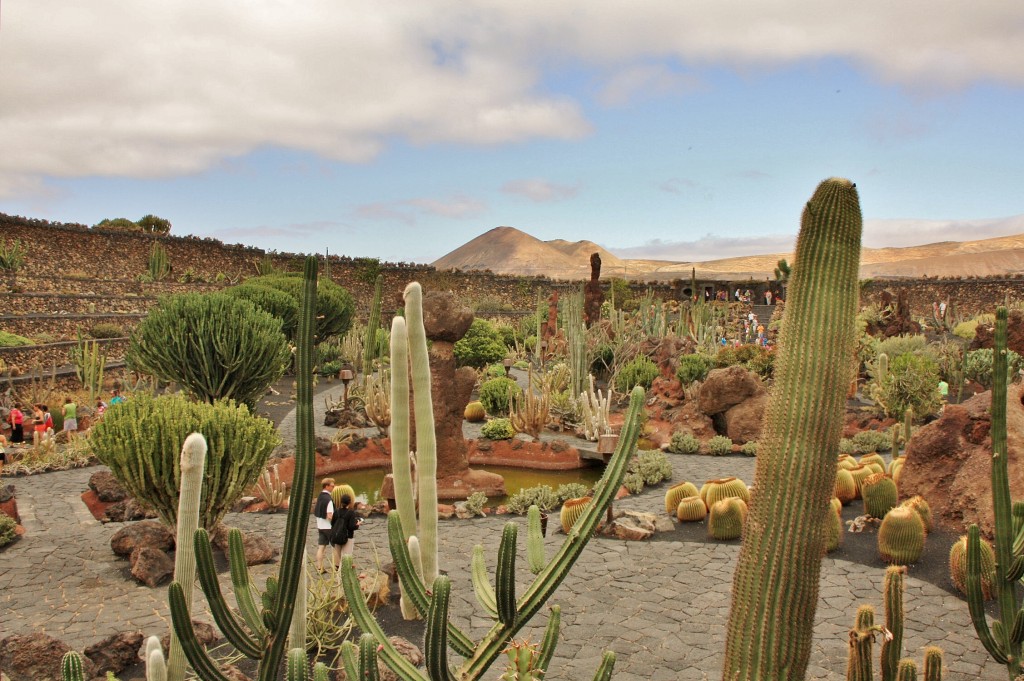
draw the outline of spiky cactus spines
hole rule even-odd
[[[707,515],[708,511],[706,506],[703,501],[699,496],[689,496],[680,500],[676,510],[676,516],[679,521],[684,522],[694,522],[703,520]]]
[[[592,501],[592,497],[581,497],[583,498],[569,499],[564,502],[560,511],[560,521],[564,532],[568,533],[585,510],[587,505]]]
[[[882,681],[894,681],[902,653],[904,622],[904,610],[903,599],[906,568],[902,566],[890,566],[886,571],[883,586],[883,597],[885,608],[885,626],[888,633],[883,639],[881,647],[881,659]]]
[[[804,209],[778,346],[773,390],[769,395],[759,447],[748,524],[734,577],[723,676],[733,681],[767,678],[802,678],[808,665],[824,543],[823,521],[835,484],[835,454],[838,450],[851,368],[859,293],[858,274],[862,221],[857,192],[851,181],[834,177],[821,183]]]
[[[62,681],[85,681],[84,673],[81,655],[74,651],[69,651],[62,657],[61,666],[61,671]]]
[[[858,463],[865,465],[873,463],[883,467],[883,471],[886,464],[884,458],[876,452],[870,453],[862,456],[858,459]]]
[[[676,512],[681,501],[687,497],[699,496],[699,490],[692,482],[686,481],[672,486],[666,491],[665,500],[665,507],[666,513],[672,514]]]
[[[913,509],[901,506],[897,506],[888,512],[883,519],[878,531],[878,547],[880,556],[884,561],[900,565],[906,565],[916,562],[920,557],[923,551],[925,540],[925,534],[924,525],[920,517]]]
[[[856,458],[848,454],[841,454],[838,458],[838,466],[845,469],[849,470],[854,468],[859,465],[859,463]]]
[[[992,445],[991,472],[994,525],[995,576],[993,585],[1000,618],[989,625],[986,616],[981,585],[982,571],[980,529],[974,523],[968,529],[967,600],[973,624],[983,645],[996,661],[1006,665],[1011,680],[1024,672],[1024,617],[1018,598],[1018,582],[1024,573],[1024,549],[1015,526],[1015,520],[1019,521],[1020,504],[1011,504],[1008,468],[1007,419],[1008,400],[1007,309],[999,306],[996,313],[993,360],[993,385],[991,393],[991,423],[990,434]]]
[[[942,675],[943,651],[939,648],[935,646],[927,646],[924,652],[924,681],[941,681]]]
[[[887,473],[892,476],[895,481],[899,484],[897,478],[905,462],[905,457],[895,457],[889,464],[886,469]]]
[[[833,498],[833,503],[831,507],[831,512],[826,514],[825,530],[826,542],[825,550],[828,554],[838,549],[842,543],[843,535],[843,524],[841,514],[841,505],[837,509],[838,499]]]
[[[155,636],[151,636],[146,639],[144,658],[145,665],[146,681],[167,681],[167,672],[166,663],[159,638]]]
[[[366,337],[364,341],[364,353],[362,371],[365,376],[370,376],[373,371],[373,363],[377,358],[379,350],[377,336],[380,325],[383,275],[377,275],[367,323]]]
[[[181,475],[175,561],[174,580],[181,584],[186,607],[191,610],[193,588],[195,580],[196,559],[192,538],[199,525],[199,512],[207,449],[206,439],[199,433],[192,433],[184,440],[179,463]],[[167,676],[170,681],[179,681],[185,677],[185,657],[176,634],[172,627],[167,663]]]
[[[750,496],[749,490],[743,481],[735,477],[726,477],[707,481],[700,491],[700,496],[704,501],[709,510],[717,502],[726,498],[733,497],[739,498],[745,502],[750,502]]]
[[[967,546],[968,538],[965,534],[950,549],[949,560],[950,578],[954,585],[960,593],[967,595]],[[993,581],[995,577],[995,554],[990,543],[982,538],[980,545],[981,550],[980,555],[981,568],[980,581],[983,600],[987,601],[993,599]]]
[[[849,470],[857,489],[855,500],[862,498],[862,484],[865,479],[876,472],[866,464],[859,464]]]
[[[850,503],[857,498],[858,492],[858,487],[849,469],[839,467],[837,470],[835,488],[835,495],[843,505]]]
[[[296,355],[297,387],[295,467],[278,578],[267,578],[267,588],[262,597],[264,608],[259,614],[259,621],[253,622],[254,604],[236,592],[241,617],[229,608],[221,592],[207,532],[201,528],[195,532],[194,539],[198,575],[217,626],[232,645],[244,655],[258,660],[257,681],[270,681],[276,678],[283,660],[300,581],[300,571],[305,569],[305,546],[313,488],[314,464],[314,436],[312,403],[313,337],[316,321],[317,259],[309,256],[305,263]],[[205,681],[225,681],[225,677],[195,637],[181,583],[174,581],[168,590],[172,623],[188,660],[199,677]],[[248,578],[236,578],[236,569],[244,572],[246,568],[233,565],[242,550],[240,535],[233,533],[229,540],[232,557],[232,581],[236,586],[242,582],[248,589]]]
[[[466,406],[464,413],[464,419],[472,423],[478,423],[484,421],[486,417],[485,409],[480,401],[471,401]]]
[[[926,533],[930,532],[932,527],[932,516],[929,504],[921,495],[916,495],[904,501],[901,505],[914,509],[921,518],[925,528]]]
[[[873,668],[873,648],[874,636],[879,628],[874,623],[875,609],[869,605],[862,605],[857,610],[854,628],[850,630],[847,671],[846,677],[848,681],[874,681]]]
[[[887,513],[898,504],[898,495],[896,486],[891,477],[883,473],[876,473],[865,478],[861,485],[861,492],[864,503],[865,514],[878,519],[884,518]]]
[[[709,537],[720,540],[738,539],[742,534],[743,526],[747,516],[747,504],[739,497],[728,497],[714,503],[710,508],[707,525]]]

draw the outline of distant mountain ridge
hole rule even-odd
[[[598,252],[602,260],[602,278],[621,277],[643,280],[668,280],[690,277],[693,268],[702,279],[746,279],[772,276],[778,259],[785,258],[792,263],[793,253],[756,255],[698,262],[621,259],[602,247],[590,241],[541,240],[513,227],[501,226],[490,230],[431,263],[436,269],[490,270],[496,273],[524,276],[546,276],[557,279],[580,280],[590,279],[590,254]],[[1024,234],[973,241],[948,241],[917,246],[862,249],[860,272],[861,278],[893,278],[989,276],[1024,274]]]

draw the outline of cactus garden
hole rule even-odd
[[[21,381],[3,397],[4,410],[66,395],[90,404],[115,390],[125,395],[71,433],[44,431],[8,450],[0,511],[0,669],[30,669],[35,650],[59,650],[47,678],[260,679],[384,678],[378,667],[401,679],[556,678],[867,679],[1016,678],[1022,666],[1021,559],[1024,478],[1015,456],[1024,441],[1017,354],[1008,346],[1024,329],[1020,306],[963,320],[950,310],[914,321],[900,304],[861,303],[857,277],[862,219],[857,188],[847,180],[830,178],[806,201],[794,263],[778,267],[770,318],[752,320],[753,307],[739,298],[704,300],[695,273],[670,299],[648,290],[601,288],[598,257],[590,284],[558,287],[524,281],[525,314],[503,316],[438,288],[364,271],[353,292],[333,280],[354,263],[307,256],[298,271],[261,259],[247,278],[160,298],[128,331],[121,357],[107,357],[79,334],[73,378]],[[334,514],[351,504],[362,525],[323,557],[310,510],[328,478]],[[160,286],[171,273],[166,249],[152,248],[145,286]],[[538,484],[511,485],[498,466],[531,470]],[[381,480],[367,490],[354,471],[379,468]]]

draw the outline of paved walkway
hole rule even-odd
[[[670,539],[642,542],[595,538],[551,602],[563,606],[562,638],[552,664],[552,679],[591,679],[604,648],[617,652],[616,680],[719,679],[734,564],[739,548],[736,544],[682,542]],[[79,499],[94,468],[13,479],[27,536],[0,553],[0,636],[43,630],[80,649],[118,631],[137,629],[162,635],[168,625],[167,588],[148,589],[127,576],[127,563],[112,554],[108,540],[121,525],[96,523]],[[921,662],[923,646],[937,644],[946,652],[947,679],[1005,679],[1005,669],[988,658],[973,631],[965,602],[938,587],[911,577],[907,578],[905,654]],[[858,605],[871,602],[881,614],[882,569],[826,558],[823,563],[819,604],[808,679],[845,679],[847,634]],[[509,518],[494,517],[464,521],[444,521],[440,528],[442,567],[453,578],[452,618],[478,638],[490,624],[475,603],[469,572],[472,546],[481,543],[493,571],[501,527]],[[672,456],[675,480],[699,481],[729,473],[753,481],[753,459]],[[376,558],[388,562],[383,518],[373,517],[357,536],[357,555],[365,566]],[[228,514],[228,525],[261,531],[278,546],[283,536],[285,515]],[[662,488],[617,502],[617,507],[663,513]],[[257,585],[277,570],[277,564],[252,568]],[[546,541],[548,556],[555,551],[564,535],[552,532]],[[528,633],[534,641],[541,637],[544,619],[539,616]],[[531,576],[523,569],[518,582],[523,591]],[[206,609],[201,595],[196,609]],[[525,550],[518,564],[525,568]]]

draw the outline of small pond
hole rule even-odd
[[[599,465],[576,469],[559,471],[541,470],[495,466],[471,466],[475,469],[484,470],[504,476],[507,491],[510,495],[522,489],[544,484],[556,489],[559,485],[571,483],[580,483],[591,486],[599,480],[604,470],[604,466]],[[386,470],[378,468],[333,473],[332,476],[337,482],[351,485],[356,493],[358,502],[372,504],[379,500],[379,492]],[[508,497],[489,498],[489,505],[494,506],[504,503]]]

